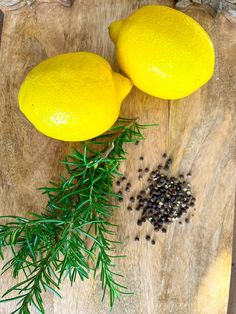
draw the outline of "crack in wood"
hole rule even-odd
[[[2,35],[3,23],[4,15],[2,11],[0,9],[0,48],[1,46],[1,41]]]

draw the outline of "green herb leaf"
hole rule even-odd
[[[41,313],[45,313],[42,296],[42,292],[48,290],[60,297],[58,291],[64,279],[68,277],[72,285],[78,276],[82,281],[88,278],[91,271],[96,275],[99,271],[103,293],[102,300],[108,292],[111,308],[116,300],[123,294],[131,294],[126,287],[115,279],[123,276],[113,271],[114,267],[113,260],[117,258],[123,258],[123,256],[114,255],[114,244],[120,243],[112,238],[115,234],[114,230],[117,226],[108,221],[118,206],[112,203],[112,199],[121,197],[112,191],[112,184],[115,177],[121,175],[118,171],[119,164],[127,158],[124,144],[145,139],[141,131],[147,126],[136,123],[136,119],[119,118],[116,124],[106,133],[93,140],[82,143],[82,150],[76,149],[62,161],[67,171],[67,176],[61,176],[59,182],[52,182],[49,187],[39,188],[48,198],[47,206],[43,208],[41,214],[35,213],[30,213],[32,219],[16,216],[0,216],[2,220],[12,220],[0,225],[0,257],[4,258],[2,248],[9,247],[13,255],[3,268],[3,272],[11,270],[13,277],[17,277],[21,272],[25,278],[7,291],[3,297],[14,292],[16,295],[0,302],[19,300],[18,307],[13,313],[28,314],[32,305]]]

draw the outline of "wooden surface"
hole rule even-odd
[[[180,9],[185,10],[190,6],[198,5],[200,4],[203,9],[208,11],[212,16],[214,16],[218,13],[224,14],[224,16],[232,22],[235,23],[236,21],[236,4],[235,0],[177,0],[176,3],[176,7]]]
[[[67,7],[70,7],[72,4],[72,0],[26,0],[28,1],[22,0],[0,0],[0,9],[5,10],[3,11],[12,10],[16,10],[28,5],[30,7],[34,6],[34,7],[42,3],[56,3],[56,2]]]
[[[120,224],[118,237],[124,244],[117,250],[128,257],[117,266],[125,275],[124,281],[135,294],[131,297],[124,297],[114,308],[113,314],[224,314],[227,310],[231,260],[232,237],[235,193],[235,156],[236,42],[236,25],[231,23],[223,16],[213,17],[202,10],[191,8],[187,13],[195,17],[211,35],[215,44],[217,60],[214,77],[209,83],[194,94],[182,100],[169,102],[148,96],[134,88],[123,104],[122,115],[129,117],[139,116],[142,123],[160,123],[159,127],[146,132],[147,140],[138,146],[128,146],[128,161],[121,167],[132,183],[132,196],[145,184],[145,180],[137,182],[137,169],[141,166],[146,165],[152,168],[160,161],[162,152],[166,151],[174,157],[173,173],[193,171],[192,182],[194,192],[197,197],[196,212],[189,225],[171,224],[166,234],[152,233],[157,243],[153,246],[143,239],[147,232],[152,232],[149,225],[140,228],[136,224],[138,212],[127,212],[128,196],[121,209],[116,211],[113,222]],[[1,123],[0,142],[0,172],[1,184],[0,188],[1,214],[23,215],[32,210],[38,211],[45,200],[35,189],[46,184],[51,178],[56,179],[63,168],[58,163],[76,144],[65,143],[48,138],[36,131],[20,112],[17,103],[17,94],[20,85],[29,70],[43,59],[60,53],[86,50],[101,54],[116,68],[113,45],[108,36],[107,27],[111,21],[125,17],[138,7],[150,3],[173,5],[172,1],[96,0],[76,0],[70,9],[54,4],[43,4],[33,9],[27,8],[5,14],[0,55],[0,119]],[[110,314],[107,304],[101,304],[101,287],[98,281],[91,280],[85,283],[77,282],[72,289],[67,282],[63,287],[61,300],[50,294],[45,295],[46,313],[54,314]],[[13,283],[10,274],[0,277],[0,294]],[[0,307],[0,314],[8,314],[15,308],[13,303],[2,303]],[[230,304],[230,314],[236,313],[231,299]],[[141,154],[145,157],[142,163],[136,158]],[[138,234],[141,238],[140,242],[135,242],[134,237]]]

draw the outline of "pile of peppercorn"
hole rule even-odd
[[[185,180],[185,176],[181,173],[177,178],[164,173],[170,170],[172,163],[172,159],[170,158],[165,161],[165,166],[159,165],[156,170],[152,171],[147,181],[149,184],[145,190],[141,190],[137,196],[137,201],[136,210],[142,210],[141,218],[136,223],[141,226],[144,222],[149,221],[153,226],[155,231],[167,232],[166,226],[172,222],[179,219],[183,214],[187,213],[189,208],[194,207],[196,199],[192,196],[191,185]],[[191,177],[191,173],[187,173],[187,177]],[[185,222],[189,222],[189,218],[185,218]],[[162,157],[166,159],[166,153]]]
[[[154,231],[161,231],[165,234],[167,231],[167,225],[177,220],[182,225],[183,218],[186,223],[190,222],[190,214],[189,216],[190,209],[194,207],[196,199],[192,194],[190,182],[188,182],[192,172],[188,172],[187,175],[179,174],[178,177],[171,176],[172,159],[167,157],[166,152],[162,156],[164,160],[164,164],[159,164],[154,171],[152,171],[146,181],[146,187],[138,193],[136,197],[133,195],[129,197],[129,204],[127,207],[127,211],[132,211],[134,207],[137,211],[141,211],[141,215],[137,222],[139,226],[148,221],[153,225]],[[118,192],[120,202],[122,202],[124,193],[128,193],[131,192],[131,184],[124,175],[121,179],[116,182],[116,185],[121,188]],[[142,180],[150,171],[148,167],[138,169],[138,180]],[[151,242],[154,246],[155,240],[151,239],[150,235],[146,235],[146,240]],[[140,156],[139,160],[143,163],[144,157]],[[139,241],[139,236],[135,236],[135,241]]]

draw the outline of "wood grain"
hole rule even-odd
[[[215,19],[206,12],[191,7],[188,13],[198,20],[211,35],[215,45],[217,59],[214,77],[209,83],[192,95],[180,101],[165,101],[147,95],[134,88],[123,104],[122,115],[129,117],[139,116],[142,123],[159,123],[160,127],[147,130],[147,141],[137,146],[127,146],[128,158],[122,169],[132,184],[132,196],[145,184],[145,180],[137,181],[137,169],[141,166],[155,167],[161,160],[162,153],[166,151],[174,158],[173,173],[192,171],[192,186],[197,198],[196,212],[189,225],[172,224],[169,228],[167,234],[153,234],[149,225],[140,228],[136,224],[138,212],[127,212],[128,195],[120,209],[116,211],[113,222],[120,225],[118,236],[124,244],[117,251],[128,256],[117,265],[125,275],[124,281],[135,294],[131,297],[124,297],[115,307],[113,313],[148,314],[224,314],[227,310],[231,257],[235,188],[235,133],[236,65],[235,61],[236,49],[236,25],[231,24],[223,15],[217,15]],[[45,200],[35,189],[46,184],[51,179],[56,179],[63,168],[57,162],[77,144],[65,143],[48,138],[36,131],[19,111],[17,101],[19,87],[29,69],[45,58],[61,53],[86,50],[101,54],[116,68],[113,45],[108,36],[107,27],[111,21],[125,17],[138,7],[149,3],[173,5],[172,1],[84,0],[76,0],[70,9],[54,4],[43,4],[34,9],[25,8],[5,14],[0,55],[0,114],[1,130],[0,137],[1,183],[0,188],[1,214],[24,215],[29,211],[38,211]],[[98,281],[90,280],[84,283],[78,282],[72,289],[66,281],[62,290],[63,300],[58,299],[50,294],[45,295],[46,313],[99,314],[110,313],[107,304],[101,302],[101,287]],[[13,283],[11,274],[0,277],[0,294]],[[9,314],[14,308],[14,303],[0,303],[0,314]],[[154,247],[144,239],[147,232],[155,238],[157,243]],[[141,238],[140,242],[135,242],[134,237],[138,234]],[[144,162],[138,161],[139,154],[144,156]],[[233,308],[230,314],[235,313]]]
[[[210,14],[214,16],[218,13],[220,13],[224,14],[227,19],[234,23],[236,22],[236,4],[235,0],[177,0],[176,3],[176,8],[186,11],[189,7],[189,6],[193,6],[197,5],[199,9],[200,8],[204,10],[207,10]]]
[[[236,239],[236,200],[235,198],[235,202],[234,221],[234,225],[233,242],[233,246],[231,270],[230,289],[229,293],[228,308],[227,314],[235,314],[236,312]]]
[[[56,2],[67,7],[70,7],[72,4],[72,0],[0,0],[0,9],[4,10],[2,11],[11,10],[15,10],[20,9],[25,6],[30,6],[28,7],[32,8],[32,6],[36,6],[42,3],[56,3]]]

